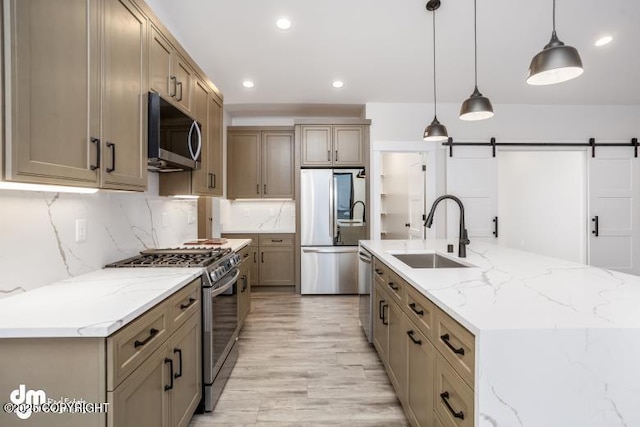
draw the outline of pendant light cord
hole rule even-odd
[[[478,82],[478,72],[477,49],[477,0],[474,0],[474,51],[475,73],[475,87],[477,90]]]
[[[435,14],[435,10],[433,10],[433,58],[434,70],[433,74],[434,88],[434,116],[437,116],[437,112],[436,91],[436,43]]]
[[[553,15],[552,13],[553,19],[553,34],[557,33],[556,32],[556,0],[553,0]]]

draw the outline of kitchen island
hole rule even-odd
[[[412,289],[432,302],[440,310],[473,335],[474,341],[471,386],[473,390],[473,420],[456,419],[456,425],[490,427],[522,426],[549,427],[603,427],[640,425],[640,313],[640,277],[611,271],[507,248],[474,239],[467,249],[467,258],[461,259],[446,252],[447,240],[426,241],[406,240],[360,241],[362,245]],[[412,268],[393,255],[436,252],[468,266],[462,268]]]

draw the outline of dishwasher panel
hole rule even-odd
[[[301,247],[301,294],[358,294],[357,271],[357,259],[358,247]]]

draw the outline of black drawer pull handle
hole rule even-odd
[[[246,253],[242,256],[245,258],[249,257],[249,253]]]
[[[171,97],[175,97],[177,93],[177,77],[172,75],[171,77],[170,75],[170,81],[173,82],[173,93],[169,93],[170,98]]]
[[[422,344],[422,340],[418,339],[417,340],[414,336],[414,331],[412,330],[408,331],[407,330],[407,334],[414,344],[420,345]]]
[[[91,137],[89,142],[96,144],[96,164],[94,165],[90,165],[90,169],[93,170],[100,168],[101,160],[101,154],[100,139]]]
[[[382,320],[383,318],[383,310],[382,306],[385,302],[384,300],[380,300],[379,303],[379,319]]]
[[[383,325],[387,325],[389,324],[385,317],[385,308],[387,308],[389,307],[388,304],[384,304],[382,307],[382,321]]]
[[[497,216],[493,218],[494,225],[494,229],[493,234],[497,239],[498,237],[498,229],[499,225],[498,224],[498,218]]]
[[[375,271],[376,274],[381,275],[383,274],[383,270],[376,268]]]
[[[395,291],[399,290],[399,287],[394,284],[394,282],[388,282],[388,286],[393,290]]]
[[[253,262],[256,263],[257,263],[257,258],[256,260],[257,252],[253,252]]]
[[[175,354],[177,353],[179,357],[179,372],[177,372],[172,376],[177,379],[181,377],[182,375],[183,370],[182,365],[182,350],[178,348],[174,348],[173,351],[174,355]]]
[[[151,328],[149,332],[149,336],[143,340],[142,341],[138,340],[137,339],[134,343],[134,348],[137,348],[145,345],[155,337],[160,331],[154,328]]]
[[[164,364],[169,364],[171,373],[170,376],[170,384],[164,386],[164,390],[167,391],[173,389],[174,385],[174,374],[173,363],[173,359],[169,358],[165,358],[164,360]]]
[[[106,144],[107,148],[111,148],[112,159],[111,166],[110,168],[106,168],[106,172],[109,173],[115,171],[116,165],[116,150],[115,143],[107,142]]]
[[[422,310],[417,310],[416,307],[416,303],[410,303],[409,306],[415,314],[420,315],[418,316],[422,316],[424,315],[424,311]]]
[[[283,239],[271,239],[271,241],[275,243],[279,242],[283,242]]]
[[[180,94],[178,98],[176,100],[179,102],[183,100],[183,83],[179,81],[175,85],[180,87]]]
[[[195,298],[190,297],[188,301],[189,302],[185,304],[181,304],[180,307],[181,310],[184,310],[188,308],[192,305],[198,300]]]
[[[448,401],[449,397],[449,392],[446,391],[442,393],[441,392],[440,396],[444,403],[447,408],[455,418],[464,419],[464,415],[463,411],[456,412],[452,407]]]
[[[595,237],[599,237],[599,216],[595,216],[592,218],[592,222],[594,222],[594,230],[592,230],[592,235],[593,233]]]
[[[465,352],[464,348],[456,348],[449,342],[450,338],[449,333],[445,334],[440,337],[443,342],[455,353],[460,355],[464,355],[466,353]]]

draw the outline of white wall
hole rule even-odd
[[[498,213],[500,229],[499,241],[507,246],[578,262],[586,263],[586,247],[587,231],[585,222],[587,205],[586,200],[586,159],[585,152],[517,151],[501,151],[498,156]]]
[[[149,189],[146,193],[100,191],[94,194],[53,193],[0,190],[0,280],[0,298],[102,268],[105,264],[132,256],[147,248],[168,247],[174,246],[197,237],[197,209],[195,200],[158,197],[158,175],[149,174]],[[87,240],[79,243],[75,241],[75,219],[86,219]]]

